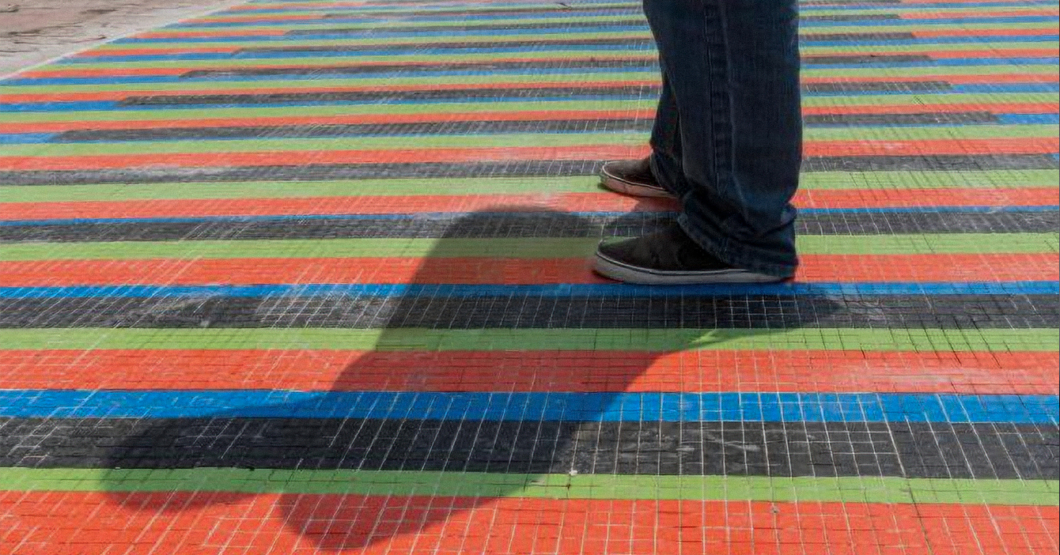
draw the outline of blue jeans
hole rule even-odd
[[[709,252],[735,267],[790,278],[797,266],[794,225],[796,211],[790,202],[798,186],[802,141],[802,121],[800,101],[797,0],[644,0],[644,10],[659,50],[663,85],[651,140],[651,168],[657,180],[683,203],[679,223],[693,240]]]

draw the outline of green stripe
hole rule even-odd
[[[338,13],[348,13],[352,18],[364,14],[378,14],[381,10],[389,14],[400,14],[408,16],[433,16],[446,15],[446,12],[455,8],[460,12],[498,11],[502,12],[515,11],[528,8],[546,8],[552,12],[562,11],[555,4],[539,3],[528,3],[511,6],[489,4],[475,5],[427,6],[416,4],[407,7],[396,4],[382,6],[382,10],[375,7],[358,7],[354,10],[349,9],[341,10],[326,8],[291,10],[287,12],[287,8],[269,8],[271,3],[256,3],[252,6],[258,9],[248,10],[225,9],[190,21],[198,21],[229,17],[250,16],[257,14],[259,9],[283,9],[283,14],[268,13],[260,15],[287,17],[291,15],[316,15]],[[639,4],[624,2],[591,4],[592,9],[632,9],[639,8]],[[463,17],[462,12],[453,17]]]
[[[509,42],[520,42],[528,40],[526,36],[512,34],[499,33],[490,35],[403,37],[380,37],[313,39],[297,39],[289,37],[281,42],[260,40],[255,37],[249,37],[245,40],[226,42],[182,42],[177,39],[167,42],[160,40],[150,43],[110,43],[94,48],[92,52],[110,52],[119,53],[124,50],[159,48],[177,48],[190,51],[198,49],[215,47],[226,48],[262,48],[318,46],[373,45],[385,48],[403,45],[430,45],[456,42],[492,46]],[[642,32],[632,31],[600,32],[585,33],[543,32],[533,35],[533,39],[543,45],[581,40],[610,39],[647,40],[653,37],[646,28]],[[825,30],[803,30],[799,37],[804,40],[829,40],[833,32]],[[984,36],[974,43],[981,48],[1006,39],[1004,36]],[[1047,36],[1057,29],[1039,25],[1035,29]],[[862,27],[863,34],[869,40],[877,31]],[[924,45],[934,44],[929,37],[924,39]],[[857,41],[850,40],[851,46],[857,45]],[[1038,42],[1031,42],[1022,44],[1033,45]]]
[[[376,330],[309,328],[273,329],[171,329],[50,328],[46,329],[0,329],[0,345],[7,349],[324,349],[399,351],[543,351],[563,350],[666,351],[691,350],[808,350],[919,351],[959,352],[980,351],[996,352],[1025,351],[1057,352],[1060,341],[1060,329],[852,329],[808,328],[777,330],[709,329],[511,329],[452,330],[398,329]]]
[[[657,103],[655,97],[632,100],[566,101],[522,103],[506,102],[397,104],[391,105],[363,104],[254,108],[223,108],[119,110],[52,112],[0,112],[0,123],[120,121],[153,121],[283,117],[296,116],[344,116],[367,115],[423,114],[539,111],[545,109],[553,111],[618,111],[655,110]],[[1048,93],[958,94],[926,95],[917,93],[908,95],[880,95],[804,97],[803,107],[866,106],[892,105],[897,106],[915,106],[927,103],[944,105],[963,104],[978,104],[982,110],[990,110],[991,105],[1015,103],[1056,103],[1057,95]],[[263,122],[247,122],[248,125],[261,125]]]
[[[296,65],[331,65],[335,63],[355,63],[390,62],[394,63],[438,61],[448,63],[500,58],[539,58],[543,57],[569,59],[598,58],[635,59],[654,58],[658,53],[653,49],[647,48],[640,51],[605,49],[590,51],[579,49],[564,50],[568,46],[558,42],[553,49],[535,48],[527,51],[502,53],[488,52],[462,52],[457,51],[426,54],[387,54],[338,56],[315,59],[300,56],[280,57],[281,51],[274,52],[278,57],[262,58],[235,58],[235,53],[228,59],[194,60],[163,60],[143,61],[134,59],[127,61],[86,62],[78,63],[76,67],[90,69],[108,68],[171,67],[207,68],[212,67],[287,65],[295,61]],[[1060,43],[1056,41],[1042,41],[1033,43],[1020,42],[958,43],[879,45],[857,45],[856,50],[849,45],[837,46],[805,46],[799,50],[803,56],[852,54],[850,53],[869,54],[882,52],[919,53],[981,51],[987,48],[994,50],[1024,50],[1032,48],[1055,49]],[[38,71],[69,69],[72,65],[58,62]]]
[[[227,81],[222,79],[205,81],[184,81],[172,83],[78,84],[34,86],[0,84],[0,91],[11,94],[37,94],[71,92],[129,92],[131,96],[152,91],[243,90],[256,90],[340,87],[351,87],[350,79],[322,78],[310,80]],[[657,72],[653,70],[598,74],[590,81],[586,81],[587,76],[551,73],[537,75],[503,74],[452,76],[433,76],[421,77],[414,73],[407,76],[388,78],[359,78],[354,82],[358,88],[380,87],[384,89],[401,85],[435,85],[439,87],[468,84],[487,85],[502,83],[569,83],[637,81],[658,82]],[[932,67],[891,68],[805,69],[801,72],[803,79],[833,79],[844,82],[852,82],[862,78],[892,77],[896,78],[922,77],[926,80],[945,79],[949,76],[969,76],[969,68],[958,66]],[[1017,71],[1007,64],[990,66],[975,66],[975,75],[1007,75],[1012,73],[1040,75],[1056,75],[1056,66],[1046,65],[1020,66]]]
[[[350,29],[368,30],[411,27],[426,30],[441,30],[454,27],[475,27],[495,25],[505,25],[515,29],[531,23],[538,23],[542,21],[523,18],[480,20],[454,19],[450,20],[432,21],[419,21],[404,19],[359,23],[345,22],[293,25],[240,26],[217,29],[221,33],[240,33],[263,30],[272,31]],[[625,23],[646,25],[646,20],[641,16],[626,14],[601,16],[578,16],[559,19],[551,18],[558,26],[571,23]],[[927,20],[902,26],[887,26],[908,30],[938,28],[997,28],[998,24],[990,22],[978,22],[973,11],[963,22],[934,24]],[[207,31],[212,29],[175,25],[165,28],[162,32],[170,32]],[[1020,25],[1042,26],[1040,22],[1028,22],[1010,25],[1005,23],[1004,28],[1016,28]],[[849,28],[857,31],[866,32],[865,26],[853,25],[846,25],[840,28]],[[1015,11],[1030,10],[1040,10],[1040,7],[1012,7]],[[871,26],[872,32],[880,32],[881,26]],[[828,27],[829,32],[838,32],[836,27]],[[815,26],[803,24],[803,28],[811,29]],[[460,29],[453,32],[458,35]],[[950,17],[959,17],[955,14]]]
[[[55,64],[34,70],[37,74],[53,71],[65,71],[74,67],[85,70],[108,69],[147,69],[170,68],[203,69],[290,66],[293,62],[300,67],[325,67],[350,64],[389,63],[395,64],[414,63],[452,63],[477,62],[500,59],[515,60],[548,58],[565,61],[582,60],[653,60],[658,56],[654,50],[646,51],[639,55],[625,51],[550,50],[546,52],[530,50],[499,54],[490,52],[474,53],[449,53],[408,55],[398,54],[388,54],[365,56],[344,56],[313,58],[300,57],[292,58],[238,58],[203,60],[187,60],[113,61],[93,63]],[[922,45],[896,46],[858,46],[856,52],[867,54],[880,52],[923,53],[958,51],[983,51],[983,44],[949,44],[931,45],[929,49]],[[835,47],[808,47],[801,49],[802,56],[848,54],[853,53],[850,46]],[[1031,48],[1025,43],[990,43],[989,49],[993,51],[1024,50]],[[1034,48],[1056,49],[1060,44],[1054,41],[1034,44]]]
[[[388,257],[431,258],[476,257],[528,259],[589,257],[595,250],[598,238],[519,238],[471,239],[449,238],[445,239],[331,239],[141,242],[40,243],[8,244],[0,251],[0,261],[63,260],[204,259],[253,258],[365,258]],[[798,248],[803,255],[823,254],[892,255],[1019,253],[1057,253],[1060,236],[1056,233],[1015,233],[1011,234],[980,234],[829,236],[802,235],[798,239]]]
[[[600,193],[599,178],[595,176],[546,178],[475,178],[462,180],[458,191],[452,191],[450,179],[378,179],[325,181],[160,183],[117,185],[0,186],[0,202],[122,201],[129,200],[256,198],[298,198],[319,197],[436,195],[453,193],[462,195],[560,193]],[[935,188],[976,188],[1005,189],[1055,187],[1060,180],[1060,170],[997,170],[956,172],[931,171],[859,172],[815,172],[801,175],[800,188],[804,190],[879,190]]]
[[[257,14],[253,11],[224,11],[189,20],[185,23],[212,22],[237,17],[252,17],[256,15],[281,21],[294,16],[321,16],[326,13],[330,14],[339,13],[346,14],[351,19],[372,14],[375,10],[364,10],[360,11],[346,10],[342,12],[303,9],[274,13]],[[803,17],[814,17],[870,15],[901,15],[910,13],[910,8],[904,6],[898,7],[889,6],[885,7],[861,7],[844,10],[831,9],[807,10],[803,12]],[[446,13],[445,11],[425,9],[398,9],[393,10],[408,18],[425,17],[449,17],[450,22],[463,22],[466,16],[462,13]],[[985,10],[980,7],[949,6],[945,8],[933,8],[938,13],[953,17],[975,17]],[[531,13],[521,19],[525,21],[535,21],[553,19],[564,11],[553,4],[550,10],[544,10],[539,13]],[[593,4],[580,7],[602,11],[608,9],[640,9],[638,4]],[[1036,5],[1013,6],[1010,11],[1040,11],[1043,7]],[[503,12],[516,11],[524,7],[522,5],[498,9]],[[473,8],[469,7],[466,11],[476,11],[489,9],[485,7]],[[614,16],[582,16],[585,17],[618,17]],[[631,17],[627,13],[622,17]]]
[[[502,148],[613,145],[637,146],[647,142],[648,132],[638,133],[586,133],[486,134],[402,136],[368,136],[325,138],[259,138],[236,140],[138,141],[107,143],[65,143],[4,145],[4,156],[88,156],[138,154],[223,153],[274,151],[311,151],[390,150],[452,148],[458,149],[475,148],[485,149]],[[833,141],[870,142],[993,139],[1027,139],[1056,137],[1059,129],[1052,125],[961,125],[946,127],[877,127],[869,129],[857,127],[831,127],[806,129],[806,141],[828,142]]]
[[[568,499],[811,502],[886,503],[940,503],[1056,506],[1059,486],[1056,480],[909,479],[885,477],[795,478],[743,476],[684,476],[525,474],[343,470],[295,470],[215,468],[152,470],[58,469],[1,468],[0,489],[8,491],[119,492],[167,492],[176,491],[231,492],[253,494],[338,494],[395,496],[430,496]]]
[[[799,34],[826,33],[859,34],[874,34],[886,32],[960,30],[1040,30],[1044,27],[1042,22],[997,23],[989,22],[977,22],[973,20],[951,23],[931,23],[929,19],[912,23],[888,25],[884,24],[868,26],[862,25],[841,25],[822,27],[803,25]],[[190,31],[220,36],[239,35],[249,30],[258,31],[286,31],[273,26],[214,28],[181,28],[171,27],[152,30],[152,38],[164,38],[171,33],[177,35]],[[374,23],[356,25],[336,23],[325,28],[332,29],[349,29],[372,30]],[[494,24],[496,21],[461,21],[458,26],[480,27]],[[646,20],[640,18],[639,22],[644,24],[644,30],[628,31],[629,34],[642,33],[647,30]],[[455,30],[448,37],[462,37],[460,30]],[[452,22],[438,22],[438,26],[453,26]],[[393,40],[400,41],[414,37],[394,37]],[[407,21],[393,24],[403,27],[408,25]],[[632,20],[631,16],[617,16],[623,20]],[[520,25],[507,23],[513,29],[517,29]],[[562,24],[574,19],[564,19]]]

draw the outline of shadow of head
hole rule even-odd
[[[364,278],[374,285],[327,288],[257,300],[255,326],[289,328],[294,336],[305,327],[333,327],[372,337],[371,347],[350,352],[328,392],[270,392],[269,401],[222,407],[177,418],[130,419],[109,456],[104,484],[111,500],[129,510],[168,513],[243,503],[252,493],[232,482],[176,484],[187,493],[143,493],[128,478],[128,469],[233,469],[288,476],[266,491],[281,494],[267,514],[324,550],[356,549],[439,525],[454,513],[520,490],[523,482],[506,478],[559,474],[655,474],[676,472],[660,462],[660,454],[684,450],[681,438],[665,431],[674,419],[643,420],[639,407],[652,392],[680,391],[679,384],[632,387],[658,360],[700,349],[725,349],[729,338],[766,335],[820,320],[830,303],[818,302],[815,315],[792,308],[784,295],[740,292],[739,288],[650,288],[609,283],[592,275],[588,262],[600,236],[638,235],[652,230],[671,216],[638,211],[617,219],[506,206],[444,220],[426,220],[414,235],[438,237],[425,257],[409,267],[365,268]],[[416,498],[358,484],[381,471],[414,476],[433,476],[443,485],[447,471],[494,485],[476,494]],[[347,483],[324,483],[308,489],[288,471],[336,471]],[[702,460],[676,470],[682,473],[711,473]],[[372,276],[390,276],[391,285]]]

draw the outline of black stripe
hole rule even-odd
[[[886,476],[912,478],[1057,479],[1058,428],[1054,425],[909,423],[605,422],[506,422],[467,420],[429,420],[230,418],[222,414],[210,419],[0,419],[0,464],[7,467],[152,469],[214,467],[269,469],[340,469],[530,473],[559,473],[651,475],[850,476]]]
[[[290,181],[388,178],[440,178],[581,176],[598,174],[603,162],[596,160],[574,161],[530,161],[467,163],[357,164],[232,167],[196,167],[153,169],[87,170],[55,171],[0,171],[0,183],[7,185],[48,185],[160,183],[242,181]],[[837,171],[854,172],[893,171],[967,171],[1009,169],[1056,169],[1059,163],[1051,155],[1030,154],[1026,155],[979,155],[816,157],[806,159],[801,169],[805,172]]]
[[[605,68],[628,69],[658,69],[658,62],[653,59],[590,59],[571,60],[525,61],[502,62],[486,60],[480,62],[420,63],[373,65],[342,65],[315,67],[311,66],[259,67],[194,70],[181,74],[181,78],[221,78],[251,76],[317,75],[357,75],[402,72],[424,73],[435,71],[443,72],[462,71],[488,71],[570,69],[594,69]],[[866,54],[862,55],[826,56],[806,56],[801,59],[804,64],[894,64],[933,61],[929,55],[880,55]]]
[[[297,328],[313,327],[364,329],[415,328],[445,329],[644,328],[738,329],[843,328],[1015,329],[1060,327],[1060,297],[1053,295],[869,295],[826,297],[822,296],[653,296],[611,295],[558,297],[530,295],[513,291],[510,295],[473,297],[430,295],[378,297],[332,293],[308,296],[278,295],[259,297],[189,296],[54,298],[0,299],[0,329],[90,327],[151,328]]]
[[[255,47],[239,49],[235,54],[280,53],[306,53],[357,52],[383,50],[393,53],[406,52],[413,53],[428,50],[490,48],[494,47],[539,48],[562,46],[651,46],[656,43],[649,38],[607,37],[552,40],[523,40],[496,42],[492,43],[463,41],[424,43],[399,43],[322,46],[283,46]],[[917,38],[915,34],[907,32],[888,32],[886,33],[822,33],[801,35],[800,40],[804,42],[839,41],[892,41],[913,40]]]
[[[53,138],[51,142],[103,142],[126,141],[198,140],[238,138],[259,139],[362,136],[491,134],[512,133],[556,133],[649,132],[653,122],[649,119],[615,119],[609,120],[482,121],[458,121],[410,123],[220,127],[139,129],[92,129],[92,122],[86,122],[86,129],[66,131]],[[855,114],[837,114],[805,115],[804,120],[807,127],[842,126],[942,125],[987,124],[998,123],[997,115],[986,112],[969,112],[965,113]]]
[[[0,243],[33,242],[181,241],[376,238],[437,238],[442,237],[497,238],[635,236],[646,234],[673,220],[673,214],[637,212],[621,216],[585,216],[585,225],[570,225],[562,218],[550,215],[513,213],[476,215],[474,223],[461,222],[459,231],[454,234],[453,223],[467,215],[420,216],[397,219],[390,217],[349,219],[343,218],[252,220],[226,219],[164,223],[148,222],[92,223],[49,225],[0,226]],[[1060,227],[1060,211],[982,212],[804,214],[795,222],[800,235],[867,235],[965,233],[1055,233]]]
[[[472,99],[523,99],[599,97],[631,97],[658,96],[660,89],[653,85],[627,86],[591,88],[580,87],[520,88],[435,89],[431,90],[407,91],[378,90],[374,91],[265,93],[249,94],[130,96],[119,102],[119,106],[249,105],[287,103],[329,103],[398,101],[451,101],[456,102]],[[937,81],[920,81],[916,82],[858,82],[816,83],[804,85],[803,90],[810,93],[864,92],[946,92],[953,89],[949,83]]]

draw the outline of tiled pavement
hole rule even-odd
[[[115,42],[0,83],[0,552],[6,555],[379,553],[738,554],[1058,554],[1060,341],[1057,2],[1028,0],[806,0],[802,15],[807,140],[799,228],[804,265],[795,285],[649,288],[610,284],[591,276],[585,261],[599,237],[641,233],[673,218],[674,205],[621,198],[599,190],[594,176],[602,160],[642,155],[658,88],[653,47],[637,3],[612,0],[564,2],[272,0],[255,2]]]

